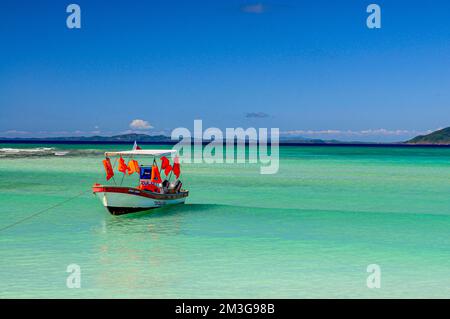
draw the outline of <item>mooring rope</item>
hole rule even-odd
[[[44,209],[38,212],[21,219],[13,223],[2,228],[0,228],[0,232],[4,231],[32,218],[33,218],[50,210],[63,205],[68,202],[73,200],[90,191],[92,190],[88,189],[78,194],[77,195],[67,199],[52,206]]]

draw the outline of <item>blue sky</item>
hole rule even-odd
[[[169,134],[173,128],[181,126],[192,128],[194,119],[203,119],[203,127],[279,127],[283,135],[349,140],[390,141],[402,140],[420,133],[450,125],[450,1],[349,1],[217,1],[18,1],[0,2],[0,136],[25,136],[108,135],[131,131]],[[81,8],[82,29],[67,29],[66,24],[66,5],[77,2]],[[366,6],[375,2],[381,6],[382,29],[368,29],[366,25]],[[130,123],[138,118],[146,124],[130,127]]]

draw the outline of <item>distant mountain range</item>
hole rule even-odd
[[[177,142],[172,140],[171,137],[163,135],[152,135],[131,133],[107,137],[107,136],[56,137],[36,138],[12,138],[0,137],[0,142],[23,142],[27,143],[40,142],[51,142],[62,143],[66,142],[81,143],[132,143],[135,141],[139,143],[154,143],[173,144]],[[280,143],[285,144],[394,144],[392,145],[405,144],[432,145],[450,145],[450,127],[430,133],[426,135],[421,135],[407,141],[398,143],[375,143],[359,142],[355,141],[351,142],[346,142],[334,140],[310,139],[298,136],[294,137],[280,137]],[[210,142],[204,140],[205,143]]]
[[[117,135],[109,137],[103,136],[95,136],[61,137],[55,137],[33,138],[6,138],[0,137],[0,140],[9,141],[7,140],[20,141],[30,141],[69,142],[128,142],[133,143],[134,141],[141,142],[171,142],[171,138],[167,136],[162,135],[158,135],[152,136],[144,134],[137,134],[133,133],[131,134],[127,134]]]
[[[431,133],[426,135],[420,135],[406,142],[407,144],[440,145],[450,145],[450,127],[448,127]]]
[[[168,143],[172,144],[178,142],[172,140],[171,137],[162,135],[151,135],[130,133],[132,134],[127,134],[117,135],[109,137],[105,136],[97,136],[65,137],[56,137],[34,138],[8,138],[0,137],[0,141],[35,142],[77,142],[90,143],[88,142],[97,143],[132,143],[135,141],[139,143]],[[292,137],[288,138],[281,138],[280,141],[286,143],[335,143],[339,141],[327,141],[319,139],[309,139],[301,137]],[[202,142],[209,142],[207,139]]]

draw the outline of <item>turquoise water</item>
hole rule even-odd
[[[47,297],[54,298],[103,297],[194,298],[249,297],[261,298],[358,297],[363,298],[450,297],[450,149],[406,148],[323,147],[280,147],[280,171],[275,175],[259,175],[259,165],[228,165],[186,164],[182,166],[182,180],[191,193],[185,205],[118,217],[110,215],[89,191],[93,183],[104,181],[101,151],[124,148],[120,146],[78,145],[54,145],[57,150],[70,150],[66,156],[33,156],[26,154],[0,156],[0,228],[85,191],[80,197],[0,232],[0,297]],[[67,266],[74,263],[81,267],[81,289],[66,287]],[[368,264],[378,264],[381,269],[381,288],[369,289],[366,285]],[[32,145],[0,145],[0,149],[47,147]]]

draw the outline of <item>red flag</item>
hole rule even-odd
[[[103,164],[105,169],[106,175],[106,179],[108,180],[114,176],[114,174],[112,166],[109,158],[105,158],[107,159],[103,160]]]
[[[178,157],[175,157],[173,166],[172,170],[176,177],[178,178],[180,174],[180,166]]]
[[[128,168],[125,162],[121,156],[119,159],[119,161],[118,170],[123,173],[125,174],[127,172]]]
[[[166,167],[170,165],[170,163],[168,159],[164,156],[163,156],[160,158],[162,162],[161,167],[162,170],[166,169]]]
[[[166,167],[164,171],[165,175],[168,176],[168,175],[172,169],[172,167],[173,166],[170,165],[166,166]]]
[[[133,146],[133,150],[141,150],[141,147],[138,146],[136,141],[135,141]]]

